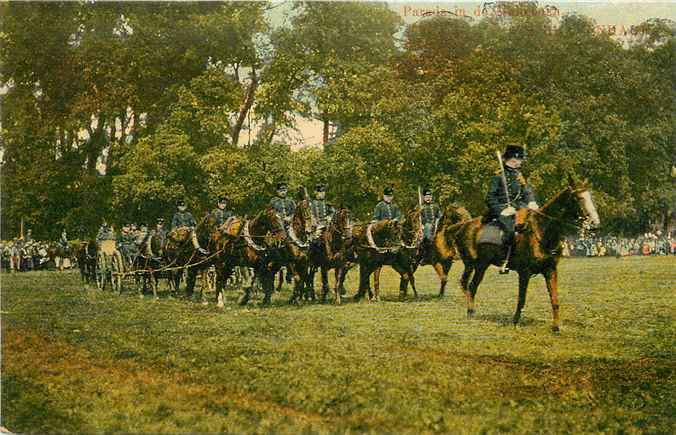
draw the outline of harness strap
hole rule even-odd
[[[375,242],[372,235],[372,228],[375,223],[370,223],[367,227],[366,232],[367,240],[369,244],[369,247],[375,250],[379,253],[393,253],[398,251],[400,247],[384,248],[378,247]],[[403,247],[403,241],[402,244]]]
[[[265,251],[267,248],[261,246],[255,243],[252,238],[249,227],[250,221],[246,220],[242,226],[242,235],[247,243],[248,246],[257,251]]]

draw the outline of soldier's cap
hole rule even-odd
[[[385,187],[383,191],[383,194],[386,195],[393,195],[394,192],[392,187]]]
[[[178,206],[184,206],[186,205],[184,200],[178,200],[176,204]]]
[[[326,185],[323,183],[318,183],[317,185],[316,183],[315,190],[317,192],[325,192],[326,190]]]
[[[228,199],[224,196],[219,196],[218,199],[218,203],[225,203],[227,200]]]
[[[506,148],[502,156],[505,161],[512,158],[525,159],[526,157],[526,152],[525,148],[519,145],[515,144],[509,144]]]
[[[157,219],[157,223],[164,223],[165,221],[165,219],[161,217]]]
[[[428,187],[424,187],[422,191],[422,195],[426,196],[428,195],[432,195],[432,192],[430,188]]]
[[[288,186],[286,182],[278,182],[276,186],[276,189],[279,190],[283,189],[287,189]]]

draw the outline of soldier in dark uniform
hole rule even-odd
[[[63,252],[69,253],[70,251],[70,246],[68,240],[67,233],[65,228],[63,228],[58,244],[65,251]]]
[[[232,217],[232,213],[226,208],[227,201],[224,196],[220,196],[217,203],[217,207],[210,212],[210,213],[214,220],[217,226],[222,226],[228,218]]]
[[[383,200],[376,205],[373,215],[373,221],[375,222],[383,220],[402,220],[402,214],[400,209],[397,204],[393,202],[393,189],[390,187],[385,187],[383,194]]]
[[[195,228],[197,225],[196,221],[191,213],[187,211],[187,206],[183,200],[179,200],[177,203],[177,210],[172,219],[172,231],[178,228],[186,227],[190,230],[193,247],[202,255],[209,255],[208,251],[207,251],[200,246],[196,235]]]
[[[310,205],[311,210],[314,222],[317,226],[317,231],[320,232],[328,226],[332,220],[335,211],[334,207],[326,202],[326,184],[320,183],[315,186],[315,199],[311,200]]]
[[[104,240],[115,240],[115,233],[113,228],[108,224],[106,219],[104,219],[101,226],[98,231],[96,239],[97,243]]]
[[[433,202],[432,190],[427,187],[422,190],[423,202],[421,209],[421,221],[423,228],[423,238],[420,249],[419,256],[419,261],[426,257],[429,252],[439,219],[441,218],[441,208]]]
[[[516,215],[519,209],[527,208],[536,210],[540,207],[535,201],[534,193],[519,170],[524,162],[526,155],[524,148],[518,145],[508,145],[502,156],[505,178],[508,191],[506,193],[501,171],[497,172],[491,180],[489,190],[486,197],[486,201],[489,211],[487,217],[497,222],[505,232],[504,243],[511,248],[514,241],[514,232]],[[500,273],[509,272],[506,268],[507,259]]]
[[[164,218],[161,217],[157,219],[156,226],[154,230],[154,233],[159,237],[161,246],[164,246],[166,239],[167,234],[167,230],[165,226],[165,222]]]
[[[289,223],[290,223],[296,208],[295,202],[291,199],[287,198],[288,190],[287,183],[281,182],[277,184],[277,196],[271,200],[271,206],[276,210],[277,214],[287,227]]]

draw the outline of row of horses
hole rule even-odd
[[[198,254],[191,241],[191,231],[187,228],[177,228],[168,235],[164,244],[158,234],[149,235],[141,252],[151,253],[139,257],[139,264],[155,296],[159,275],[168,273],[177,290],[184,272],[188,295],[192,295],[198,271],[211,267],[216,269],[216,289],[218,305],[223,306],[225,284],[238,267],[252,268],[264,294],[262,304],[270,304],[276,276],[284,266],[293,277],[293,291],[289,303],[315,299],[314,278],[317,271],[321,273],[321,300],[326,302],[330,293],[328,275],[332,270],[336,275],[332,291],[335,303],[340,305],[347,271],[355,265],[359,265],[359,287],[354,299],[368,298],[379,301],[379,276],[383,265],[391,266],[400,276],[400,297],[405,298],[409,285],[417,298],[415,271],[421,265],[432,265],[440,280],[439,297],[444,295],[450,269],[454,261],[462,261],[464,268],[460,283],[467,300],[467,312],[470,317],[475,314],[475,299],[480,284],[489,265],[500,266],[505,257],[506,246],[481,242],[481,234],[489,223],[478,217],[474,218],[460,205],[451,205],[445,208],[432,237],[423,250],[423,228],[420,217],[421,208],[417,207],[405,213],[403,219],[366,223],[354,222],[348,208],[338,207],[329,226],[319,232],[313,219],[309,200],[299,202],[289,224],[285,225],[272,207],[262,210],[252,217],[233,217],[220,227],[209,214],[195,228],[199,242],[210,254],[205,257]],[[600,223],[590,192],[584,185],[570,179],[567,185],[538,210],[519,210],[521,227],[515,238],[515,248],[510,256],[509,267],[519,274],[518,301],[513,321],[518,324],[524,304],[529,281],[533,275],[542,274],[545,278],[551,301],[554,331],[560,328],[557,282],[557,267],[561,254],[561,243],[564,237],[579,230],[584,222],[591,227],[597,227]],[[78,251],[78,260],[84,278],[95,272],[96,244],[91,241],[82,245]],[[239,304],[247,304],[251,298],[254,285],[245,288]]]

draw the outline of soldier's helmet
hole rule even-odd
[[[512,158],[525,159],[526,157],[526,152],[525,148],[519,145],[515,144],[509,144],[506,148],[502,156],[504,160],[508,160]]]
[[[392,187],[385,187],[383,191],[383,194],[386,195],[393,195],[394,192]]]

